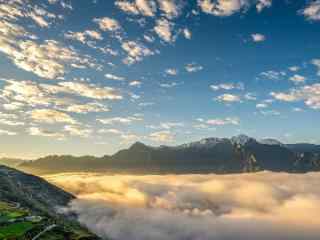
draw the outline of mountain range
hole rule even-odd
[[[163,146],[155,147],[146,145],[140,142],[137,142],[127,149],[121,150],[111,156],[107,155],[101,157],[87,156],[77,157],[69,155],[53,155],[22,163],[17,168],[37,174],[75,171],[106,171],[130,173],[213,173],[219,174],[264,171],[262,170],[301,173],[320,170],[320,145],[304,143],[298,144],[284,144],[274,139],[269,139],[257,140],[251,137],[244,135],[240,135],[230,138],[208,138],[193,142],[176,146]]]

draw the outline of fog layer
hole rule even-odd
[[[98,174],[79,173],[45,176],[49,181],[77,195],[78,199],[74,200],[65,211],[77,212],[79,221],[101,237],[110,237],[116,240],[166,240],[265,240],[275,239],[288,240],[318,240],[320,235],[320,174],[312,173],[301,175],[278,173],[263,172],[254,174],[228,175],[182,175],[144,176],[116,175],[110,176]]]

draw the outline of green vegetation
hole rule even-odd
[[[0,228],[0,239],[6,239],[17,238],[23,236],[30,230],[33,228],[33,224],[30,222],[25,221],[25,222],[14,223],[7,226],[1,227]]]
[[[81,228],[79,225],[48,217],[40,216],[33,212],[28,209],[23,208],[18,204],[11,204],[4,202],[0,202],[0,240],[18,240],[31,239],[36,236],[38,236],[37,240],[61,240],[65,239],[74,240],[97,240],[98,238],[90,233],[85,229]]]

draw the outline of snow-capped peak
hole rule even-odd
[[[250,137],[246,135],[241,134],[236,136],[235,136],[230,139],[230,141],[234,144],[241,145],[241,146],[245,145],[249,142],[253,141],[257,141],[255,139]]]
[[[279,141],[275,139],[267,138],[268,139],[263,139],[259,140],[259,143],[267,145],[275,145],[284,146],[284,144]]]

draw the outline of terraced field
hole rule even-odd
[[[69,224],[65,224],[61,221],[44,216],[35,215],[28,209],[23,208],[18,205],[20,204],[3,202],[0,201],[0,240],[60,240],[64,239],[77,240],[94,240],[98,238],[79,227]]]

